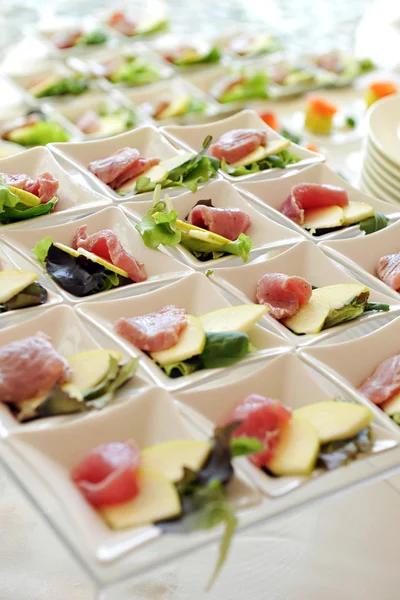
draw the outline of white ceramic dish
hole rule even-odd
[[[156,0],[151,0],[143,4],[137,4],[123,3],[123,12],[141,28],[147,28],[153,25],[166,21],[168,22],[169,16],[168,10],[164,2]],[[157,32],[153,34],[143,34],[131,36],[126,36],[111,28],[121,39],[126,41],[128,39],[134,41],[145,38],[150,40],[156,36],[162,34],[162,32]],[[110,5],[106,9],[102,9],[95,13],[96,18],[102,22],[107,23],[108,18],[113,14],[114,10],[120,10],[122,6],[116,6],[113,11]]]
[[[75,181],[60,165],[46,147],[37,147],[20,153],[15,156],[0,160],[0,172],[10,174],[25,173],[34,179],[41,174],[47,172],[59,181],[59,188],[57,192],[58,201],[54,211],[50,214],[6,225],[1,226],[0,233],[23,227],[27,229],[55,224],[75,218],[80,215],[98,210],[111,205],[111,201],[92,190],[87,189]]]
[[[265,216],[261,214],[251,206],[229,182],[219,180],[206,185],[195,193],[187,192],[178,196],[173,199],[173,204],[178,213],[181,220],[185,220],[191,210],[199,200],[211,199],[214,207],[219,208],[234,208],[242,210],[251,217],[251,225],[246,234],[251,237],[253,247],[250,256],[250,260],[258,253],[266,249],[292,244],[302,240],[303,236],[275,223]],[[241,258],[230,255],[215,260],[203,261],[199,260],[189,251],[180,245],[175,248],[168,248],[168,250],[195,269],[202,270],[213,268],[229,264],[243,264]],[[140,220],[152,206],[152,201],[142,202],[135,201],[123,203],[121,206],[125,213],[136,220]]]
[[[152,192],[135,195],[131,194],[124,196],[120,195],[89,171],[87,167],[90,162],[107,157],[111,155],[122,148],[128,147],[137,148],[142,156],[149,158],[169,159],[181,153],[153,126],[144,126],[110,138],[86,142],[51,144],[50,148],[56,154],[68,160],[79,172],[83,174],[95,189],[116,202],[124,201],[133,197],[143,200],[152,199]],[[186,188],[172,187],[168,192],[172,196],[183,192]]]
[[[195,372],[190,375],[173,379],[167,377],[162,369],[157,366],[155,362],[144,353],[114,332],[114,323],[121,317],[129,318],[158,311],[163,307],[169,304],[184,308],[188,314],[192,314],[196,316],[231,305],[218,289],[212,284],[204,274],[194,273],[178,281],[170,284],[161,289],[127,299],[123,299],[113,302],[94,302],[83,304],[78,309],[80,315],[105,332],[119,341],[134,357],[141,357],[142,365],[155,382],[165,389],[170,390],[182,389],[225,373],[227,369],[206,369]],[[259,350],[237,364],[245,364],[292,349],[292,344],[283,338],[268,331],[256,324],[249,332],[249,339]],[[229,370],[235,369],[235,364]]]
[[[391,191],[394,195],[398,194],[400,199],[400,179],[398,180],[394,177],[391,174],[384,166],[377,162],[370,152],[364,158],[364,163],[363,168],[367,168],[368,172],[372,173],[375,179],[381,183],[387,189]]]
[[[233,381],[224,380],[212,386],[196,388],[186,391],[176,393],[175,397],[187,407],[198,412],[205,417],[205,434],[211,429],[210,422],[213,426],[223,423],[237,405],[241,403],[248,394],[258,394],[281,401],[286,406],[293,410],[308,405],[328,400],[334,397],[328,388],[317,380],[310,369],[294,354],[289,353],[275,358],[251,373]],[[329,473],[317,468],[310,477],[272,477],[248,462],[246,466],[259,489],[268,495],[274,497],[283,495],[303,484],[312,484],[313,480],[323,475],[329,477]],[[381,420],[376,417],[373,432],[375,441],[373,453],[392,448],[398,441],[380,426]],[[186,413],[190,418],[191,413]]]
[[[380,196],[384,199],[391,204],[399,204],[400,200],[400,194],[391,184],[387,184],[384,179],[382,179],[379,173],[377,174],[370,166],[369,161],[364,161],[361,175],[366,182],[367,186],[372,190],[380,190]]]
[[[186,124],[193,122],[206,121],[215,117],[219,110],[217,103],[210,97],[185,80],[179,77],[172,78],[172,79],[152,84],[141,89],[123,90],[124,96],[126,97],[143,111],[143,113],[157,125],[164,125],[170,123]],[[158,119],[153,116],[154,111],[160,102],[176,100],[183,96],[190,96],[194,99],[205,102],[205,107],[203,111],[194,112],[165,119]]]
[[[358,186],[359,184],[360,190],[367,194],[371,195],[375,195],[379,194],[387,203],[392,205],[396,204],[395,197],[383,190],[381,185],[377,184],[371,177],[365,167],[365,161],[360,174]]]
[[[52,237],[53,241],[70,246],[77,228],[87,223],[89,235],[104,229],[111,229],[117,236],[126,251],[144,265],[148,278],[147,280],[139,283],[134,283],[97,294],[83,297],[77,297],[67,292],[54,282],[58,290],[67,301],[73,304],[81,302],[111,298],[115,296],[133,296],[147,290],[161,287],[165,283],[182,277],[193,271],[192,269],[160,250],[154,250],[144,245],[139,234],[128,219],[118,207],[111,207],[97,213],[72,222],[46,228],[25,230],[15,230],[3,237],[4,241],[40,268],[45,272],[45,268],[41,266],[32,251],[38,241],[48,236]]]
[[[382,154],[377,146],[375,146],[371,138],[368,138],[366,142],[365,149],[365,154],[375,163],[377,167],[381,167],[390,174],[396,183],[399,183],[400,179],[400,169],[398,168]]]
[[[347,240],[335,240],[321,243],[320,248],[328,255],[353,271],[359,280],[387,295],[391,296],[399,301],[400,299],[400,294],[391,288],[376,276],[376,271],[380,258],[386,255],[400,252],[400,221],[397,222],[379,231],[375,234]]]
[[[351,226],[318,236],[313,236],[309,232],[281,213],[279,209],[289,195],[293,186],[299,183],[315,183],[323,185],[331,185],[343,188],[347,191],[350,201],[364,202],[372,206],[376,212],[383,213],[390,217],[391,214],[400,216],[395,207],[374,197],[361,192],[335,173],[326,164],[318,164],[294,173],[288,173],[279,178],[238,184],[238,189],[259,209],[272,218],[315,242],[338,237],[352,237],[361,233],[358,225]]]
[[[369,135],[373,142],[379,149],[381,153],[396,165],[400,169],[400,94],[395,94],[384,98],[373,104],[368,113],[368,123]]]
[[[40,34],[48,43],[50,56],[61,60],[73,56],[87,56],[99,49],[111,48],[116,44],[118,37],[108,28],[104,26],[91,16],[87,16],[82,18],[59,19],[58,24],[50,22],[39,24],[38,30]],[[66,48],[62,49],[58,48],[54,42],[54,36],[59,35],[68,34],[76,31],[80,31],[87,34],[96,30],[102,30],[107,36],[105,42],[101,44],[77,45],[70,48]]]
[[[217,37],[213,41],[222,47],[224,53],[231,58],[243,61],[251,61],[262,58],[279,56],[282,50],[279,39],[270,31],[270,26],[266,27],[261,25],[259,29],[251,28],[246,28],[245,24],[242,24],[243,26],[239,28],[237,26]],[[232,42],[237,38],[243,36],[270,36],[271,40],[271,45],[269,50],[264,50],[257,53],[242,55],[237,53],[232,46]]]
[[[0,347],[15,341],[34,335],[40,331],[49,336],[55,348],[61,355],[66,356],[101,347],[122,352],[126,360],[130,356],[115,341],[102,336],[93,337],[88,329],[78,317],[72,308],[63,305],[52,308],[14,325],[0,329]],[[67,421],[96,419],[98,411],[92,411],[82,414],[42,418],[22,424],[18,423],[5,404],[0,403],[0,437],[9,437],[12,432],[23,429],[35,429],[39,431],[56,426],[61,422]],[[118,392],[118,396],[121,400],[127,396],[131,397],[136,394],[138,389],[148,385],[146,376],[139,365],[137,372],[131,381]],[[116,402],[110,407],[106,407],[105,412],[120,403]]]
[[[161,128],[164,134],[173,142],[188,150],[199,151],[205,138],[211,134],[215,143],[220,136],[229,131],[235,129],[243,129],[248,128],[266,130],[269,140],[285,139],[282,136],[267,126],[255,111],[248,110],[244,110],[230,117],[204,125],[182,126],[166,126]],[[295,144],[291,143],[287,149],[299,157],[300,161],[294,164],[288,166],[283,169],[274,168],[252,174],[234,177],[220,170],[220,173],[228,180],[233,183],[239,183],[250,180],[257,179],[266,179],[276,176],[285,174],[288,170],[298,169],[313,163],[324,161],[326,159],[321,155],[310,151]]]
[[[378,365],[384,360],[399,353],[400,317],[362,337],[355,338],[338,344],[333,343],[322,347],[310,347],[300,351],[301,358],[311,365],[321,373],[336,383],[354,398],[369,405],[381,418],[392,431],[399,431],[399,427],[378,407],[368,400],[366,396],[358,391],[358,387],[370,376]]]
[[[1,159],[10,157],[20,153],[24,151],[26,149],[22,146],[11,142],[0,140],[0,157]]]
[[[282,252],[277,256],[268,260],[264,257],[260,257],[248,265],[231,268],[220,268],[212,277],[213,281],[227,291],[235,295],[237,299],[243,302],[255,302],[256,296],[257,283],[264,274],[271,273],[282,273],[292,276],[300,276],[307,280],[311,285],[319,287],[337,284],[354,283],[359,283],[341,267],[327,257],[316,245],[309,241],[304,241]],[[379,323],[379,317],[388,313],[371,313],[349,322],[324,330],[318,334],[296,335],[277,320],[267,314],[260,322],[288,339],[297,346],[303,346],[320,342],[349,330],[354,327],[362,328],[363,323],[372,319]],[[400,303],[395,303],[392,297],[386,296],[371,289],[370,300],[374,302],[387,303],[391,305],[390,315],[400,312]]]
[[[78,137],[88,140],[112,136],[115,134],[111,132],[107,136],[102,132],[97,132],[86,134],[77,127],[77,124],[82,115],[88,111],[93,111],[97,113],[102,110],[110,111],[115,111],[119,109],[129,109],[133,112],[134,126],[128,129],[133,129],[143,124],[144,120],[144,116],[139,111],[116,92],[92,92],[87,94],[82,98],[77,98],[58,107],[58,112],[62,114],[63,116],[72,126]]]

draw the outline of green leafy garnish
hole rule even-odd
[[[180,243],[181,239],[181,232],[176,229],[176,223],[178,216],[177,211],[173,210],[167,213],[163,212],[165,206],[161,201],[147,212],[140,222],[135,227],[140,234],[146,246],[155,249],[161,244],[167,246],[174,246]]]
[[[5,206],[3,211],[0,215],[0,221],[2,224],[6,224],[28,219],[49,214],[59,199],[55,197],[46,203],[31,207],[26,207],[26,204],[20,203],[13,207]]]
[[[137,86],[143,85],[160,80],[160,74],[158,68],[146,62],[139,57],[132,56],[134,57],[125,57],[121,66],[108,77],[112,83],[125,83]]]
[[[246,76],[244,80],[237,83],[231,87],[218,98],[219,103],[227,103],[247,100],[256,99],[269,99],[268,82],[269,79],[267,74],[263,72],[257,72],[252,75]]]
[[[231,449],[233,457],[244,456],[256,453],[262,451],[264,447],[263,443],[259,440],[255,438],[244,436],[239,437],[231,439]]]
[[[240,332],[206,332],[206,343],[200,359],[205,369],[221,368],[230,366],[236,363],[246,356],[249,352],[249,340],[248,335]]]
[[[247,262],[252,246],[252,242],[250,237],[243,233],[241,233],[236,241],[230,241],[224,245],[219,245],[196,239],[187,235],[183,235],[181,241],[181,245],[192,252],[199,260],[204,261],[220,258],[226,254],[236,255],[242,258],[243,262]]]
[[[221,166],[222,170],[232,176],[237,177],[254,173],[274,168],[278,168],[282,169],[291,164],[295,164],[301,160],[298,156],[286,150],[284,150],[279,153],[265,158],[259,161],[250,164],[237,167],[232,167],[226,163],[225,159],[222,159]]]
[[[366,235],[376,232],[386,227],[389,220],[387,216],[383,214],[379,213],[375,213],[374,215],[360,222],[359,226],[361,231],[364,231]]]
[[[167,376],[173,379],[178,378],[183,376],[187,376],[198,370],[202,369],[202,364],[198,356],[184,361],[176,363],[171,363],[162,367],[162,368]]]
[[[359,61],[359,68],[361,73],[366,73],[376,68],[376,66],[371,59],[367,58],[366,58]]]
[[[383,303],[368,302],[365,306],[364,308],[364,312],[386,312],[390,311],[390,305]]]
[[[35,255],[41,264],[45,264],[48,252],[53,243],[53,239],[49,236],[48,236],[40,240],[36,243],[32,251]]]
[[[359,453],[365,453],[371,450],[373,444],[370,427],[366,427],[357,433],[354,437],[343,440],[338,440],[330,442],[321,446],[320,452],[318,456],[318,464],[328,470],[335,469],[350,462],[356,458]]]
[[[88,89],[89,83],[86,79],[79,75],[74,76],[65,77],[54,83],[52,83],[47,87],[41,90],[36,96],[38,98],[54,96],[73,95],[79,95]]]
[[[106,42],[108,38],[107,34],[101,29],[94,29],[94,30],[86,34],[79,39],[78,45],[98,45],[102,44]]]
[[[212,276],[214,271],[210,269],[207,269],[206,274],[205,272],[206,277],[208,277]]]
[[[292,143],[299,144],[300,144],[301,139],[300,136],[297,135],[285,129],[282,129],[280,132],[281,135],[287,139],[289,139]]]
[[[350,129],[354,129],[356,126],[356,121],[354,117],[348,116],[347,118],[346,116],[345,123],[346,127]]]
[[[204,55],[198,55],[197,57],[191,56],[187,59],[184,55],[183,58],[179,58],[179,53],[173,62],[177,66],[188,66],[202,64],[211,64],[219,62],[221,58],[221,51],[218,46],[214,46]]]
[[[46,145],[47,143],[58,142],[68,142],[70,137],[66,130],[57,123],[49,121],[42,120],[36,123],[19,127],[7,134],[7,140],[20,144],[24,146],[33,146]]]

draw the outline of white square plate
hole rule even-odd
[[[195,193],[187,192],[173,198],[173,206],[177,211],[181,220],[185,220],[191,210],[199,200],[211,199],[214,207],[219,208],[234,208],[242,210],[251,217],[251,225],[246,234],[251,237],[253,245],[250,259],[263,250],[280,246],[293,244],[302,240],[303,236],[275,223],[265,216],[261,214],[251,206],[228,181],[220,180],[207,184]],[[195,258],[193,254],[180,245],[175,248],[167,249],[175,252],[178,258],[188,263],[191,267],[200,270],[222,266],[228,264],[243,264],[241,258],[230,255],[215,260],[201,261]],[[139,221],[153,205],[151,201],[143,202],[133,201],[120,205],[125,213]]]
[[[126,147],[137,148],[142,156],[146,158],[159,158],[163,160],[176,156],[180,153],[154,126],[143,126],[131,131],[126,132],[113,137],[99,140],[73,143],[66,143],[50,144],[51,150],[69,161],[77,170],[83,174],[95,189],[116,202],[121,202],[133,197],[143,200],[152,198],[152,192],[135,195],[121,196],[87,169],[88,165],[92,161],[105,158]],[[185,188],[170,188],[170,195],[180,194]]]
[[[178,281],[165,286],[161,289],[127,299],[123,299],[112,302],[94,302],[83,304],[78,309],[80,315],[105,332],[119,341],[134,357],[141,357],[141,363],[156,383],[167,390],[174,390],[194,385],[207,379],[217,377],[223,373],[234,370],[237,364],[227,369],[206,369],[195,372],[190,375],[173,379],[169,378],[155,362],[143,352],[114,332],[114,323],[121,317],[130,318],[158,311],[164,306],[170,304],[184,308],[188,314],[192,314],[196,316],[231,305],[228,301],[208,279],[203,273],[194,273]],[[290,342],[268,331],[256,324],[249,332],[250,340],[259,350],[241,361],[238,365],[260,360],[263,357],[275,355],[287,351],[293,347]]]
[[[394,431],[399,431],[399,426],[378,407],[368,400],[366,396],[358,391],[358,387],[371,375],[379,364],[386,359],[400,353],[400,317],[378,329],[374,328],[370,333],[361,337],[356,337],[340,343],[333,343],[319,347],[301,349],[300,354],[304,360],[347,392],[354,398],[368,404],[381,419],[385,421],[386,425]]]
[[[176,393],[175,397],[187,407],[198,412],[207,419],[208,424],[218,425],[224,422],[234,409],[238,405],[250,394],[258,394],[278,400],[291,409],[295,410],[303,406],[334,399],[334,395],[321,378],[317,379],[310,369],[294,354],[288,353],[275,358],[265,365],[244,376],[221,380],[212,386],[202,386],[186,391]],[[272,496],[279,496],[288,492],[303,484],[311,482],[322,475],[330,476],[319,468],[309,477],[294,477],[272,477],[246,460],[246,466],[257,486],[266,494]],[[379,452],[393,447],[400,441],[384,430],[380,419],[376,417],[373,429],[375,443],[372,452]],[[190,418],[196,419],[196,413],[187,413]]]
[[[260,257],[248,265],[231,268],[221,268],[211,277],[215,282],[227,291],[233,294],[242,302],[255,302],[257,283],[264,274],[271,273],[282,273],[292,276],[304,277],[312,286],[319,287],[343,283],[359,283],[355,279],[333,261],[328,258],[316,245],[308,241],[303,241],[282,252],[277,256],[266,261],[265,257]],[[350,329],[358,326],[360,334],[364,322],[391,317],[400,311],[400,304],[396,304],[393,299],[371,289],[370,300],[374,302],[386,303],[391,305],[390,313],[371,313],[349,322],[332,327],[317,334],[296,335],[277,320],[267,314],[259,323],[264,324],[286,337],[297,347],[320,342],[333,336],[346,333]]]
[[[235,129],[244,129],[248,128],[268,131],[268,140],[280,140],[284,139],[280,134],[268,127],[255,111],[248,110],[244,110],[232,116],[207,124],[188,126],[173,126],[173,125],[162,127],[161,130],[173,143],[179,144],[182,148],[198,152],[202,147],[204,139],[210,134],[213,138],[214,143],[225,133]],[[250,180],[259,179],[266,179],[272,177],[285,174],[288,170],[297,169],[316,162],[320,162],[326,160],[323,156],[305,149],[291,142],[288,150],[296,155],[300,158],[299,162],[288,166],[283,169],[274,168],[252,174],[236,177],[229,175],[220,169],[220,173],[228,180],[233,183],[238,183]]]
[[[14,223],[0,226],[0,233],[23,227],[27,229],[42,226],[48,226],[69,220],[81,214],[88,213],[111,205],[111,201],[103,196],[76,183],[72,177],[62,168],[48,149],[39,147],[24,151],[17,155],[0,160],[0,172],[10,174],[25,173],[34,178],[48,171],[59,183],[59,188],[56,194],[59,200],[53,213]]]
[[[81,543],[87,547],[93,557],[102,562],[109,562],[151,540],[161,536],[161,530],[155,525],[144,526],[120,531],[111,530],[94,508],[90,506],[70,479],[71,470],[95,447],[108,442],[133,440],[142,448],[174,440],[193,439],[193,435],[184,422],[168,393],[160,388],[151,387],[136,396],[85,422],[77,421],[39,432],[25,430],[14,433],[10,439],[12,445],[30,466],[38,477],[45,481],[49,490],[64,506],[66,518],[70,520]],[[230,501],[236,506],[242,508],[259,500],[259,496],[255,490],[240,479],[235,477],[231,485]],[[198,536],[177,535],[181,545],[193,544],[193,540],[203,538]],[[160,551],[158,560],[164,560],[166,554]],[[174,544],[171,544],[169,551],[174,553]]]
[[[92,336],[88,327],[83,324],[71,307],[63,305],[52,308],[18,324],[6,327],[0,330],[0,346],[34,335],[40,331],[48,335],[51,339],[53,346],[61,355],[66,356],[101,347],[122,352],[126,360],[130,357],[118,343],[103,336]],[[98,411],[91,411],[74,415],[66,415],[39,419],[22,424],[18,423],[5,404],[0,403],[0,438],[10,436],[11,432],[19,430],[32,429],[41,431],[56,426],[62,422],[80,420],[89,420],[97,416]],[[125,398],[127,394],[131,396],[137,392],[135,390],[148,385],[146,376],[139,365],[137,372],[132,379],[118,394],[118,398]],[[110,407],[105,407],[104,411],[112,410],[118,403],[114,402]]]
[[[326,164],[317,164],[296,172],[288,173],[279,178],[238,184],[238,189],[261,210],[279,222],[306,236],[309,240],[319,241],[341,237],[353,237],[361,233],[358,225],[351,226],[318,236],[313,235],[280,212],[280,208],[289,195],[293,186],[300,183],[316,183],[322,185],[331,185],[343,188],[347,191],[350,201],[364,202],[372,206],[377,213],[382,213],[388,216],[398,217],[400,214],[396,207],[374,197],[363,193],[356,189],[335,173]]]
[[[24,256],[44,272],[46,272],[45,268],[40,265],[32,250],[37,242],[47,236],[53,237],[53,241],[70,245],[77,229],[83,224],[87,224],[89,234],[97,232],[103,229],[111,229],[117,236],[126,251],[143,264],[149,279],[145,281],[130,284],[93,295],[82,297],[77,297],[67,292],[54,282],[58,290],[66,300],[73,304],[82,302],[109,298],[117,295],[124,296],[132,296],[147,290],[161,287],[164,283],[181,277],[191,272],[192,269],[160,250],[154,250],[145,246],[139,234],[129,220],[118,207],[111,207],[97,213],[81,219],[53,227],[25,230],[14,230],[3,238],[5,242]]]
[[[376,271],[380,258],[386,255],[400,252],[400,221],[397,222],[373,234],[352,239],[340,240],[334,240],[320,244],[321,249],[329,256],[351,269],[360,280],[380,291],[400,301],[400,294],[377,277]]]

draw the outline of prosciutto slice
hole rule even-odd
[[[100,120],[99,116],[95,111],[91,110],[86,110],[81,116],[76,123],[76,125],[83,133],[88,134],[94,133],[98,131],[100,126]]]
[[[322,184],[310,183],[301,183],[294,185],[288,197],[280,208],[280,212],[301,226],[304,222],[304,211],[308,209],[321,208],[329,206],[347,206],[349,202],[347,191],[340,187]]]
[[[83,33],[79,30],[72,31],[61,33],[54,36],[53,41],[54,45],[59,49],[68,49],[74,47],[77,43],[82,34]]]
[[[126,271],[131,279],[136,283],[147,280],[147,276],[142,264],[124,250],[117,236],[111,230],[105,229],[90,235],[87,234],[87,225],[82,225],[77,230],[71,245],[73,249],[83,248],[110,262],[115,266]]]
[[[394,290],[400,290],[400,252],[381,257],[378,264],[377,270],[377,274],[380,279]]]
[[[245,233],[249,228],[251,224],[250,218],[245,212],[235,208],[231,209],[226,209],[210,207],[205,205],[199,204],[192,209],[187,219],[188,223],[220,235],[232,241],[236,240],[241,233]]]
[[[137,496],[140,492],[137,471],[140,464],[140,450],[133,442],[109,442],[93,449],[75,468],[71,474],[71,478],[86,498],[89,503],[97,507],[121,504],[130,500]]]
[[[265,304],[269,306],[269,314],[278,320],[290,317],[296,314],[301,306],[308,302],[311,297],[312,291],[312,286],[305,279],[295,276],[290,276],[280,273],[265,274],[257,283],[256,297],[258,304]]]
[[[136,23],[131,19],[125,13],[121,11],[117,11],[112,13],[108,19],[107,22],[108,25],[117,31],[126,36],[131,36],[135,34],[136,28]]]
[[[400,390],[400,355],[395,355],[381,362],[372,374],[363,382],[359,388],[360,392],[366,396],[374,403],[379,405],[388,400]]]
[[[260,145],[266,146],[267,142],[267,132],[263,130],[249,129],[232,130],[222,135],[219,140],[210,146],[207,153],[212,156],[220,160],[224,159],[229,164],[234,163],[240,160],[252,152]]]
[[[0,347],[0,401],[7,403],[17,403],[24,400],[28,400],[47,393],[58,383],[62,383],[68,379],[69,370],[67,361],[53,348],[50,337],[39,331],[34,335],[26,338],[14,341],[7,345]]]
[[[125,147],[110,156],[103,159],[93,161],[88,165],[88,169],[102,181],[113,189],[117,189],[127,182],[141,175],[151,167],[160,163],[160,159],[156,158],[147,159],[140,156],[140,152],[136,148]]]
[[[156,352],[165,350],[177,344],[181,335],[187,326],[186,314],[184,309],[172,305],[168,305],[163,307],[160,311],[128,319],[126,318],[121,318],[115,323],[114,327],[116,332],[138,348],[147,352]]]
[[[21,173],[17,174],[10,174],[2,173],[0,174],[5,184],[9,186],[12,186],[30,193],[40,198],[41,204],[44,204],[50,201],[57,193],[59,185],[58,181],[50,174],[46,172],[40,175],[35,179],[31,178],[29,175]]]

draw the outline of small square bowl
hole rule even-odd
[[[36,147],[7,158],[0,160],[0,172],[10,174],[25,173],[34,179],[46,171],[59,181],[59,188],[56,194],[59,200],[52,213],[27,220],[0,226],[0,234],[10,230],[23,227],[28,229],[43,226],[48,226],[72,219],[79,215],[97,210],[111,205],[111,201],[98,193],[82,186],[61,167],[47,147]]]
[[[189,124],[195,122],[203,122],[213,118],[218,114],[219,108],[216,102],[210,97],[185,80],[179,77],[174,78],[147,86],[142,89],[123,90],[123,95],[140,108],[147,117],[149,119],[156,124]],[[189,96],[193,99],[204,103],[204,109],[165,119],[159,119],[153,116],[155,108],[161,103],[165,101],[170,102],[178,99],[184,96]]]
[[[162,285],[172,280],[178,279],[192,272],[192,269],[160,250],[154,250],[145,246],[139,234],[129,220],[118,207],[111,207],[84,218],[52,227],[26,230],[15,230],[8,235],[4,236],[3,241],[36,265],[46,274],[45,268],[38,261],[32,250],[37,242],[48,235],[56,242],[70,245],[77,229],[82,225],[87,224],[89,234],[97,232],[103,229],[111,229],[117,236],[126,251],[144,265],[148,277],[146,281],[135,283],[84,297],[77,297],[67,292],[52,280],[57,289],[66,301],[72,304],[121,296],[125,297],[139,294],[146,290],[162,287]]]
[[[340,343],[333,343],[319,347],[311,347],[300,350],[300,357],[320,373],[327,377],[359,402],[367,403],[392,431],[399,432],[399,426],[377,406],[358,390],[359,386],[371,375],[381,362],[392,356],[399,354],[400,344],[400,317],[379,328],[371,328],[368,334],[361,337],[355,336]]]
[[[275,57],[280,56],[283,48],[279,40],[271,30],[267,27],[250,28],[242,27],[239,28],[236,26],[222,35],[215,37],[214,41],[221,46],[225,54],[231,58],[243,61],[251,61],[258,60],[265,57]],[[269,45],[265,47],[265,49],[250,54],[240,55],[232,46],[234,39],[248,36],[250,39],[256,36],[264,36],[269,38]]]
[[[248,128],[261,130],[265,130],[268,134],[268,140],[283,140],[284,138],[274,130],[267,126],[255,111],[248,110],[244,110],[232,116],[211,123],[188,126],[166,126],[161,128],[162,132],[174,143],[178,144],[185,149],[195,151],[199,151],[205,138],[210,134],[213,138],[215,143],[223,134],[235,129],[244,129]],[[220,173],[231,183],[240,183],[246,181],[257,179],[266,179],[279,176],[286,174],[288,170],[298,169],[310,164],[326,160],[323,156],[305,149],[291,142],[288,150],[296,155],[300,158],[299,162],[288,166],[283,169],[274,168],[252,174],[245,175],[237,177],[231,176],[220,169]]]
[[[123,354],[125,359],[129,359],[129,354],[119,345],[115,341],[102,336],[95,332],[95,337],[91,334],[91,330],[82,323],[72,308],[63,305],[52,308],[14,325],[0,329],[0,346],[2,347],[14,341],[35,335],[39,330],[49,336],[54,347],[61,355],[66,356],[98,348],[106,348],[112,350],[117,350]],[[9,438],[14,431],[32,429],[42,432],[44,429],[56,427],[61,423],[78,420],[88,420],[97,417],[98,411],[90,411],[73,415],[64,415],[43,418],[21,424],[15,418],[5,403],[0,403],[0,438]],[[131,397],[136,394],[137,390],[147,385],[147,378],[139,364],[137,372],[131,381],[118,392],[118,399],[124,399],[127,395]],[[117,399],[111,407],[106,407],[105,411],[113,410],[118,403]]]
[[[168,64],[172,66],[175,70],[183,75],[211,69],[217,65],[225,64],[226,60],[222,54],[222,49],[219,43],[207,35],[199,35],[195,36],[191,33],[183,33],[179,34],[173,33],[164,35],[152,43],[152,49]],[[206,57],[215,46],[218,46],[220,53],[220,59],[213,62],[205,62],[191,63],[182,65],[176,64],[168,58],[174,56],[176,52],[183,48],[194,48],[201,56]]]
[[[149,158],[160,158],[162,161],[176,156],[183,152],[178,150],[154,127],[149,125],[105,139],[73,143],[62,143],[49,145],[52,152],[64,158],[89,181],[92,187],[117,203],[134,197],[141,200],[152,199],[153,192],[141,194],[121,196],[87,169],[89,162],[107,157],[125,147],[137,148],[142,156]],[[184,188],[174,187],[168,192],[171,196],[182,193]]]
[[[261,214],[251,206],[229,182],[223,180],[219,180],[206,185],[195,193],[187,192],[178,196],[173,199],[173,204],[181,220],[185,220],[191,210],[199,200],[211,199],[214,208],[234,208],[242,210],[251,217],[251,225],[246,234],[251,238],[253,246],[250,256],[250,260],[262,250],[291,245],[302,240],[303,236],[275,223],[265,216]],[[218,259],[206,261],[200,261],[189,251],[179,244],[176,248],[167,249],[172,253],[195,269],[204,270],[226,265],[243,264],[239,256],[228,255]],[[130,217],[140,220],[152,206],[152,201],[143,202],[133,201],[121,205],[123,211]]]
[[[250,202],[255,203],[257,208],[275,220],[296,231],[301,233],[310,240],[319,241],[334,239],[340,237],[353,237],[361,233],[358,225],[349,226],[335,231],[317,236],[313,235],[280,212],[280,208],[289,195],[293,186],[299,183],[316,183],[322,185],[331,185],[343,188],[347,191],[350,201],[357,201],[366,203],[372,206],[377,213],[382,213],[393,219],[398,218],[400,214],[396,207],[382,200],[361,192],[335,173],[326,164],[317,164],[295,172],[287,173],[282,177],[261,181],[238,183],[238,188]]]
[[[187,376],[174,379],[169,378],[155,362],[143,352],[114,332],[114,323],[121,317],[129,318],[154,312],[169,304],[184,308],[188,314],[199,315],[231,305],[218,289],[202,273],[193,273],[179,281],[170,284],[161,289],[152,291],[143,295],[111,302],[93,302],[80,305],[78,309],[80,315],[91,323],[119,341],[134,357],[141,357],[141,363],[148,373],[157,384],[168,390],[175,390],[191,386],[235,369],[237,365],[223,369],[204,369]],[[263,358],[287,351],[293,348],[290,342],[256,324],[249,332],[250,341],[259,350],[241,361],[238,365],[248,364],[259,360]]]
[[[55,287],[41,271],[39,267],[33,267],[31,263],[15,252],[14,252],[4,244],[0,243],[0,271],[17,270],[24,270],[37,273],[39,277],[37,281],[45,288],[48,294],[47,301],[43,304],[9,311],[0,313],[0,326],[4,326],[12,324],[34,316],[39,313],[62,302],[61,296],[54,291]]]
[[[10,444],[33,470],[36,476],[45,483],[50,494],[48,504],[54,496],[65,509],[65,516],[73,526],[75,540],[79,539],[79,552],[83,552],[103,563],[108,563],[140,547],[145,543],[159,538],[155,545],[156,562],[182,551],[182,545],[189,550],[214,534],[204,534],[162,535],[161,529],[155,525],[150,525],[117,531],[109,528],[95,509],[89,505],[82,494],[70,479],[71,470],[96,446],[110,442],[134,440],[139,447],[143,448],[175,440],[187,440],[205,437],[188,428],[169,394],[160,388],[151,387],[103,412],[97,413],[94,418],[62,424],[55,428],[37,431],[23,429],[12,434]],[[259,502],[260,496],[236,468],[235,475],[228,488],[229,498],[233,505],[240,510]],[[136,553],[134,570],[143,567],[143,562],[149,562],[149,553],[145,551]],[[151,554],[150,562],[154,564],[154,555]]]
[[[334,240],[327,242],[321,242],[320,247],[327,255],[336,260],[352,271],[359,279],[377,290],[400,301],[400,293],[389,286],[378,278],[376,270],[381,257],[390,254],[398,253],[400,250],[399,238],[400,234],[400,221],[399,221],[373,234],[352,239],[340,240]]]
[[[207,420],[202,422],[205,432],[213,426],[223,423],[236,407],[250,394],[258,394],[278,400],[291,409],[295,410],[304,406],[333,399],[338,388],[332,388],[327,381],[319,377],[294,354],[289,353],[276,357],[261,367],[247,374],[227,380],[225,378],[212,386],[203,386],[174,394],[176,399],[184,405],[184,414],[195,421],[198,412]],[[268,496],[279,497],[305,484],[310,484],[321,476],[329,477],[330,473],[317,468],[311,476],[297,476],[272,477],[248,462],[246,468],[259,489]],[[385,422],[378,413],[372,426],[374,439],[373,454],[398,446],[400,437],[393,435],[384,429]],[[191,410],[185,413],[186,406]]]
[[[145,120],[143,115],[130,102],[126,102],[118,93],[111,92],[90,92],[82,98],[77,98],[58,107],[58,112],[61,113],[68,123],[72,123],[73,128],[79,138],[86,140],[91,140],[118,135],[135,128],[143,124]],[[115,129],[108,132],[83,133],[78,126],[79,119],[88,111],[93,111],[98,114],[103,110],[110,111],[115,111],[119,109],[128,109],[132,112],[133,126],[127,128],[122,132]]]
[[[306,279],[311,285],[319,287],[337,284],[353,283],[360,283],[329,258],[314,244],[308,241],[303,241],[282,252],[276,257],[266,260],[265,257],[260,257],[248,265],[231,268],[220,268],[212,276],[212,280],[226,291],[235,294],[237,299],[243,302],[255,302],[257,283],[264,274],[271,273],[281,273]],[[260,320],[260,324],[266,325],[281,335],[286,336],[295,346],[303,346],[324,341],[333,336],[347,333],[351,329],[356,327],[360,335],[364,324],[372,320],[375,324],[385,317],[392,319],[393,315],[400,311],[400,303],[395,303],[391,297],[382,294],[371,289],[370,301],[390,304],[390,313],[372,313],[362,316],[357,319],[323,330],[317,334],[296,335],[277,320],[267,314]]]

